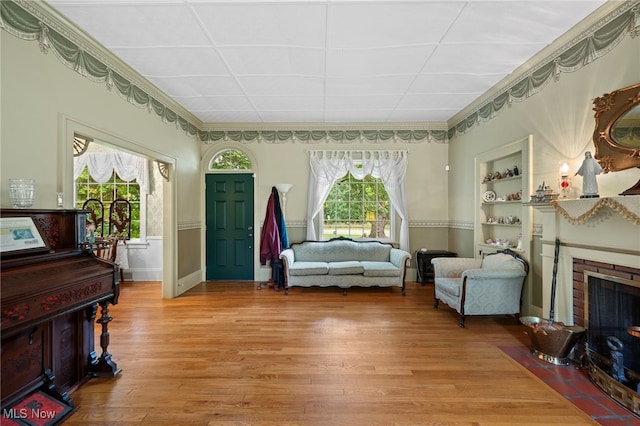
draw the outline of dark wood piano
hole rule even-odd
[[[109,315],[109,304],[117,305],[119,293],[119,275],[117,265],[94,256],[90,246],[85,243],[87,210],[69,210],[1,209],[3,239],[15,220],[28,222],[30,217],[45,246],[13,250],[2,250],[2,260],[0,265],[1,351],[1,401],[3,413],[11,406],[36,392],[43,392],[75,409],[73,402],[68,394],[92,377],[115,377],[120,371],[107,350],[109,342],[108,324],[112,319]],[[101,326],[100,336],[101,356],[96,355],[95,346],[96,323]]]

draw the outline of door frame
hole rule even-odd
[[[108,143],[119,149],[154,160],[161,161],[169,165],[170,181],[163,181],[162,189],[163,195],[163,216],[162,257],[163,255],[161,297],[165,299],[175,298],[179,293],[178,284],[177,245],[177,178],[176,167],[177,159],[166,154],[141,146],[133,141],[117,135],[65,114],[59,114],[58,155],[57,161],[60,166],[56,191],[71,195],[75,190],[75,182],[73,178],[73,138],[76,133],[87,135]],[[64,208],[74,208],[71,196],[64,196]]]
[[[201,281],[206,282],[206,268],[207,264],[206,253],[206,192],[205,187],[206,175],[211,174],[249,174],[253,175],[254,194],[253,225],[253,266],[253,280],[255,281],[261,267],[259,260],[260,225],[259,218],[259,181],[258,164],[257,159],[249,149],[241,144],[230,142],[222,142],[212,146],[210,145],[203,147],[201,158],[201,216]],[[210,164],[214,157],[223,151],[236,150],[245,154],[251,162],[252,167],[251,170],[225,170],[211,169]]]

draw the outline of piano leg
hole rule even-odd
[[[108,315],[109,311],[109,300],[99,302],[101,309],[101,317],[96,322],[102,325],[102,330],[100,340],[100,345],[102,349],[102,353],[95,363],[91,364],[91,372],[94,377],[115,377],[121,372],[116,363],[112,360],[111,355],[108,351],[109,339],[108,324],[112,321],[112,317]]]

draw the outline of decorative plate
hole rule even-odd
[[[496,193],[493,191],[489,190],[485,192],[484,193],[482,196],[483,201],[488,203],[491,202],[495,201],[496,197]]]

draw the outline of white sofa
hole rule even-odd
[[[466,315],[484,315],[509,314],[518,316],[520,312],[522,287],[528,271],[528,263],[514,252],[509,249],[488,255],[484,259],[466,258],[434,258],[431,263],[434,267],[434,292],[435,300],[434,307],[438,308],[440,300],[457,311],[460,316],[459,326],[464,327]]]
[[[308,241],[292,244],[290,248],[285,250],[280,254],[280,258],[283,262],[285,273],[285,294],[288,294],[288,288],[295,286],[307,287],[316,286],[324,287],[335,286],[343,289],[346,295],[346,289],[352,286],[369,287],[373,286],[384,287],[396,286],[402,288],[402,294],[405,295],[405,284],[406,268],[411,256],[408,252],[395,248],[388,244],[377,241],[356,241],[342,237],[324,241]]]

